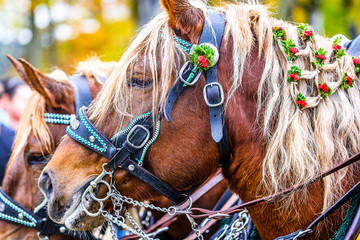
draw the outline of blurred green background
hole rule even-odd
[[[56,66],[66,71],[70,74],[77,62],[93,55],[100,56],[103,61],[118,60],[138,28],[146,22],[159,11],[158,0],[0,0],[0,77],[8,76],[14,74],[4,54],[8,53],[16,57],[21,57],[26,59],[44,72],[49,72]],[[343,34],[349,38],[354,38],[360,31],[360,0],[265,0],[261,2],[270,6],[276,17],[282,18],[288,21],[310,23],[315,27],[317,31],[330,37],[339,33]],[[223,4],[226,0],[211,0],[210,4]]]

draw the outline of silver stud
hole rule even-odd
[[[0,212],[3,212],[5,209],[5,204],[1,202],[0,203]]]
[[[94,142],[95,140],[95,138],[92,134],[89,138],[90,142]]]
[[[132,171],[135,169],[135,166],[132,164],[131,163],[128,167],[129,170]]]
[[[25,216],[21,213],[19,213],[18,216],[19,219],[23,219],[24,217]]]
[[[61,233],[64,233],[66,231],[66,227],[62,226],[61,226],[59,230],[60,230]]]
[[[80,124],[81,123],[77,120],[75,115],[71,115],[71,127],[75,130],[77,130],[79,128]]]

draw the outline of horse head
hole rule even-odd
[[[75,103],[74,92],[69,79],[64,72],[57,70],[48,75],[43,73],[34,67],[24,59],[16,59],[9,55],[7,56],[24,82],[31,87],[33,93],[20,122],[15,139],[13,151],[8,164],[2,187],[4,191],[14,200],[28,210],[33,211],[42,202],[43,197],[37,185],[37,181],[43,168],[47,163],[52,153],[59,143],[61,138],[65,133],[66,126],[65,121],[62,125],[57,122],[50,123],[48,113],[59,114],[75,114]],[[33,229],[0,221],[1,229],[0,233],[1,239],[24,239],[30,237],[37,238],[37,231]],[[95,73],[97,70],[89,70],[85,71],[85,63],[79,66],[79,71],[87,77],[93,98],[101,88],[102,83],[92,71]],[[69,239],[65,236],[51,236],[51,239]],[[104,77],[107,77],[111,69],[105,71]],[[97,68],[98,72],[104,72],[103,69]],[[96,61],[97,66],[101,61]]]
[[[312,178],[359,150],[359,139],[355,134],[359,127],[358,105],[350,104],[360,101],[358,89],[348,88],[340,92],[345,70],[355,78],[355,72],[351,57],[347,56],[338,61],[332,51],[332,43],[327,39],[312,33],[310,39],[294,25],[272,18],[265,7],[255,4],[230,5],[216,10],[227,21],[220,43],[210,48],[220,56],[217,63],[217,73],[218,83],[207,85],[208,73],[199,75],[198,81],[192,87],[187,80],[178,86],[176,79],[187,67],[181,68],[197,49],[190,51],[189,46],[200,43],[207,22],[214,26],[220,22],[209,19],[207,9],[201,1],[172,0],[161,0],[165,10],[140,31],[118,64],[109,80],[89,109],[80,111],[78,117],[67,131],[70,136],[64,138],[49,163],[45,168],[39,181],[40,187],[49,200],[48,212],[54,220],[65,223],[71,230],[86,227],[78,222],[94,223],[103,215],[112,218],[106,212],[119,213],[121,209],[116,206],[116,199],[134,205],[134,199],[140,201],[155,199],[161,194],[185,192],[203,181],[221,165],[230,187],[245,202],[295,186]],[[351,186],[355,178],[349,177],[357,168],[353,166],[287,197],[249,207],[249,212],[263,239],[272,239],[306,227],[343,192]],[[220,130],[227,131],[230,156],[222,162],[221,150],[211,129],[213,119],[220,119]],[[221,85],[217,92],[224,92],[223,103],[224,115],[221,110],[215,114],[208,109],[222,104],[210,104],[207,89]],[[167,110],[166,104],[173,91],[172,86],[185,88],[172,107],[171,116],[163,117]],[[326,238],[338,225],[340,216],[336,216],[326,225],[318,227],[317,233]],[[334,96],[322,95],[318,87],[326,81],[334,88]],[[302,76],[295,80],[292,67],[295,62],[304,71]],[[212,71],[205,66],[203,56],[197,56],[194,64],[202,63],[203,70]],[[319,94],[304,100],[301,96],[301,91],[307,96]],[[339,102],[347,108],[342,112]],[[275,35],[276,31],[283,31],[282,35]],[[329,51],[327,58],[323,55],[325,50]],[[182,199],[172,199],[178,203]],[[157,184],[162,186],[155,190]]]

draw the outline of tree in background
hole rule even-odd
[[[44,71],[50,71],[51,66],[58,66],[67,71],[72,70],[75,64],[93,54],[101,56],[103,60],[118,60],[139,26],[149,21],[161,9],[157,0],[0,0],[0,71],[2,75],[10,65],[4,57],[6,53],[25,58]],[[273,7],[278,17],[294,22],[305,23],[309,22],[316,27],[317,31],[330,37],[336,34],[341,33],[351,38],[359,32],[360,20],[360,0],[259,0]],[[226,1],[239,2],[235,0],[206,0],[211,4],[220,5]]]

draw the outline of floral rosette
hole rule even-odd
[[[307,100],[305,96],[302,96],[304,95],[300,92],[299,92],[296,98],[296,104],[300,110],[303,110],[308,104],[306,100]]]
[[[345,50],[340,44],[341,43],[342,37],[337,37],[333,42],[332,47],[335,54],[337,58],[337,59],[341,59],[342,57],[346,55]]]
[[[195,45],[193,46],[189,61],[193,63],[199,70],[201,72],[208,70],[210,68],[215,65],[217,61],[216,57],[216,53],[214,49],[210,46],[207,44],[203,44],[199,45]]]
[[[274,43],[276,43],[277,39],[284,40],[285,40],[285,30],[281,27],[274,27],[272,28],[273,34]]]
[[[295,65],[291,67],[289,71],[288,69],[288,82],[296,82],[302,78],[302,70],[297,66]]]
[[[288,57],[287,58],[289,62],[295,61],[298,57],[295,55],[300,52],[299,51],[296,47],[294,40],[290,39],[291,40],[281,41],[281,42],[284,48],[284,52],[286,53]]]
[[[312,44],[314,41],[314,34],[312,30],[311,31],[307,24],[301,24],[297,27],[298,29],[299,35],[302,36],[302,40],[305,42],[306,41],[310,41]]]
[[[353,62],[355,66],[355,69],[356,73],[360,75],[360,57],[358,58],[353,57]]]
[[[322,68],[324,66],[325,62],[326,58],[327,59],[326,55],[327,51],[326,51],[322,48],[318,49],[320,50],[315,50],[314,53],[316,58],[314,63],[313,61],[312,63],[319,68]]]
[[[356,79],[354,79],[346,72],[344,75],[343,80],[340,87],[341,87],[342,90],[346,89],[353,88],[354,84],[354,80]]]
[[[318,87],[320,91],[321,97],[325,98],[325,99],[330,95],[331,95],[333,91],[332,92],[332,88],[326,83],[322,84],[320,84],[320,82]]]

